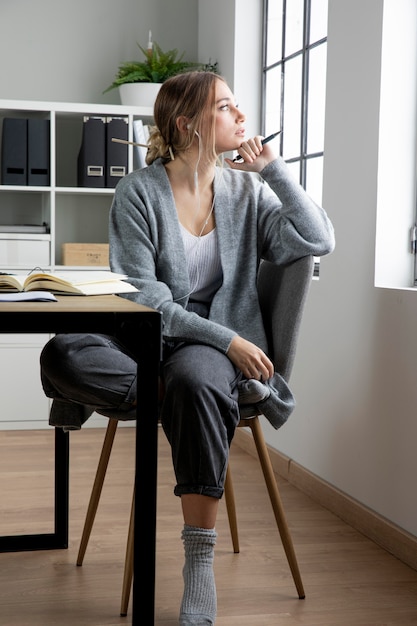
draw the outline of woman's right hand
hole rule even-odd
[[[276,159],[276,155],[270,143],[262,144],[262,136],[257,136],[242,143],[239,149],[239,154],[242,160],[237,161],[227,158],[225,160],[232,169],[241,170],[259,173],[271,162]]]
[[[244,376],[249,379],[253,378],[259,380],[265,381],[272,377],[274,373],[274,367],[272,362],[260,348],[251,342],[237,335],[232,340],[227,353],[227,355],[237,368],[240,369]]]

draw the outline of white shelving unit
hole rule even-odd
[[[4,118],[37,118],[50,120],[50,186],[0,185],[0,225],[47,224],[50,230],[47,234],[27,233],[0,233],[0,271],[11,272],[29,271],[38,266],[54,271],[75,268],[62,265],[61,247],[63,243],[108,243],[108,216],[114,192],[114,188],[90,188],[77,186],[77,161],[82,139],[83,120],[85,116],[124,117],[128,118],[128,139],[133,142],[133,119],[141,118],[146,123],[152,123],[152,109],[145,107],[131,107],[115,105],[8,100],[0,100],[0,130]],[[39,365],[39,354],[49,335],[16,335],[0,334],[0,366],[3,372],[0,389],[3,398],[11,398],[3,405],[0,420],[0,429],[48,428],[49,401],[44,395],[40,384]],[[135,166],[133,146],[128,146],[128,171],[132,171]],[[20,394],[23,387],[26,394]]]
[[[111,117],[126,117],[128,121],[128,139],[133,141],[133,119],[142,118],[146,124],[151,121],[152,109],[145,107],[132,107],[76,103],[64,103],[0,100],[0,123],[4,117],[19,118],[38,118],[50,120],[50,186],[0,185],[0,224],[48,223],[50,230],[48,235],[19,234],[11,236],[0,233],[0,270],[30,269],[39,264],[40,256],[44,265],[47,256],[46,268],[55,269],[61,265],[61,245],[66,242],[87,243],[104,243],[108,241],[108,214],[114,190],[110,188],[77,187],[77,159],[81,144],[84,116]],[[14,239],[20,242],[25,241],[39,242],[26,246],[33,249],[33,259],[26,253],[16,262],[7,263],[6,243]],[[134,168],[134,146],[128,146],[128,172]]]

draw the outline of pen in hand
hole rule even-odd
[[[262,140],[262,145],[266,144],[267,143],[273,139],[282,132],[281,131],[281,130],[270,135]],[[233,159],[233,162],[238,162],[243,160],[243,158],[239,155]]]

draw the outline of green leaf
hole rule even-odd
[[[218,72],[217,63],[212,64],[211,61],[207,64],[183,61],[184,53],[179,54],[178,50],[174,49],[164,52],[156,42],[154,42],[151,54],[137,43],[145,58],[145,61],[133,61],[123,62],[119,67],[115,78],[113,82],[103,93],[105,93],[126,83],[148,82],[157,83],[161,83],[171,77],[184,72],[192,70],[211,71]]]

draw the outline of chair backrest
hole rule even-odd
[[[284,265],[276,265],[266,261],[262,261],[258,274],[258,292],[269,348],[269,355],[273,362],[277,372],[288,382],[293,366],[304,307],[312,280],[314,265],[314,256],[306,256]]]

